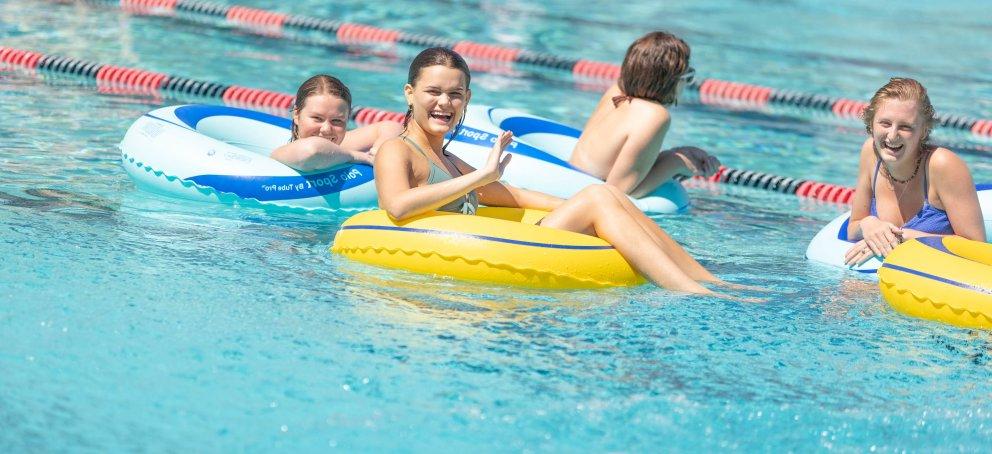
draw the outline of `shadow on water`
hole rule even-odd
[[[119,209],[119,204],[90,194],[78,193],[52,188],[28,188],[23,193],[31,197],[24,197],[6,192],[0,191],[0,207],[9,208],[22,208],[62,214],[80,220],[104,220],[114,217]]]

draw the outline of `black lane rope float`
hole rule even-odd
[[[51,0],[60,3],[79,3],[118,8],[131,14],[179,18],[190,16],[218,20],[225,24],[273,38],[283,37],[284,30],[319,33],[332,37],[344,44],[400,43],[423,47],[448,47],[467,57],[500,62],[506,64],[518,63],[560,70],[569,71],[576,77],[613,81],[620,76],[620,66],[609,63],[561,57],[552,54],[415,33],[335,20],[295,15],[236,5],[224,5],[202,0]],[[720,107],[741,108],[760,108],[770,105],[783,105],[828,112],[843,118],[858,118],[868,103],[861,101],[792,90],[785,90],[751,84],[709,78],[690,84],[687,89],[698,91],[700,102]],[[935,124],[942,127],[970,132],[978,136],[992,137],[992,120],[938,112]],[[590,88],[601,88],[596,84]]]
[[[226,105],[249,108],[262,108],[287,117],[294,100],[293,95],[266,90],[199,80],[140,69],[91,62],[70,57],[51,55],[25,50],[0,46],[0,70],[10,66],[36,73],[56,74],[75,77],[95,82],[99,92],[116,95],[146,95],[162,97],[167,94],[219,100]],[[779,176],[761,172],[721,167],[717,173],[710,177],[700,180],[761,189],[836,203],[849,204],[853,195],[853,189],[833,184]],[[403,113],[367,107],[355,106],[352,111],[352,119],[356,124],[361,125],[382,121],[402,122],[405,117]]]

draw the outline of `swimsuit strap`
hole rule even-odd
[[[931,156],[929,153],[924,160],[923,164],[924,166],[924,177],[923,175],[924,180],[923,189],[924,201],[925,205],[929,205],[928,190],[929,187],[928,184],[929,160]]]
[[[429,162],[432,162],[427,156],[425,152],[418,144],[411,140],[406,136],[401,136],[404,141],[405,141],[414,147],[416,151],[417,151],[421,154],[426,158],[427,158]]]
[[[618,107],[620,103],[624,102],[625,101],[630,101],[634,98],[633,97],[629,95],[619,95],[612,98],[612,101],[615,107]]]
[[[874,173],[872,177],[872,199],[874,199],[875,198],[877,178],[881,165],[881,160],[877,160]]]
[[[439,165],[429,158],[426,153],[418,144],[404,136],[402,136],[403,140],[411,145],[421,154],[422,154],[431,166],[438,169],[443,171],[446,174],[452,177],[454,176],[446,168]],[[460,176],[463,173],[458,169],[457,165],[454,165]],[[444,156],[447,156],[446,152]]]

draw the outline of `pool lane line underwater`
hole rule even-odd
[[[235,5],[223,5],[201,0],[49,0],[61,4],[78,3],[116,8],[131,14],[156,16],[183,20],[190,17],[207,18],[223,23],[226,29],[232,27],[272,38],[283,38],[286,30],[310,33],[321,33],[344,44],[406,44],[423,47],[448,47],[467,57],[499,62],[508,65],[516,63],[571,72],[576,77],[594,79],[613,80],[619,77],[621,67],[610,63],[562,57],[551,54],[495,45],[381,28],[369,25],[297,15]],[[827,112],[844,119],[857,119],[868,104],[862,101],[792,90],[779,89],[758,85],[709,78],[691,83],[687,88],[698,92],[701,103],[729,109],[760,108],[775,104]],[[982,119],[947,113],[938,113],[935,117],[935,126],[970,132],[979,136],[992,137],[992,119]]]
[[[25,69],[30,71],[57,74],[95,81],[99,93],[115,95],[139,95],[162,96],[167,93],[219,100],[228,106],[246,108],[262,108],[287,118],[294,99],[292,95],[266,90],[199,80],[140,69],[91,62],[70,57],[47,55],[32,51],[0,46],[0,63]],[[834,203],[849,204],[854,189],[837,185],[774,175],[768,173],[721,167],[717,173],[707,178],[697,177],[693,179],[766,190]],[[401,113],[368,107],[353,106],[351,119],[357,124],[362,125],[382,121],[402,122],[405,115]]]

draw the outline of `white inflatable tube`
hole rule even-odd
[[[873,257],[860,266],[850,267],[844,264],[844,258],[846,251],[855,243],[847,239],[847,230],[851,212],[847,212],[836,218],[819,231],[810,242],[805,255],[807,259],[819,263],[852,270],[861,273],[875,275],[883,260],[879,257]],[[992,184],[976,185],[985,226],[986,242],[992,242]]]
[[[513,160],[504,172],[503,181],[515,186],[547,193],[563,198],[569,198],[588,185],[604,183],[603,181],[572,166],[567,162],[582,131],[571,127],[519,111],[485,106],[470,105],[466,119],[455,138],[448,146],[448,150],[474,167],[483,166],[499,130],[511,130],[516,139],[506,150],[514,155]],[[636,206],[648,213],[673,213],[686,210],[689,206],[689,198],[681,184],[673,180],[666,183],[647,196],[633,200]]]
[[[138,186],[158,193],[194,200],[269,206],[311,211],[349,209],[358,210],[377,208],[372,168],[363,164],[346,165],[313,173],[301,173],[269,157],[270,152],[290,139],[290,120],[263,113],[224,106],[183,105],[157,109],[142,116],[131,125],[120,145],[123,166]],[[447,149],[476,168],[482,166],[500,129],[513,130],[517,138],[507,150],[515,155],[502,180],[509,184],[568,198],[587,186],[603,182],[571,166],[567,161],[580,133],[577,129],[517,111],[471,105],[464,123]],[[673,179],[645,198],[633,199],[635,204],[647,213],[674,213],[688,209],[689,200],[682,186]]]
[[[184,105],[157,109],[136,120],[129,129],[120,145],[123,166],[138,186],[159,193],[194,200],[263,205],[312,211],[346,209],[370,209],[378,206],[371,166],[361,164],[347,165],[309,174],[299,172],[269,157],[272,150],[290,140],[289,119],[248,110],[220,106]]]

